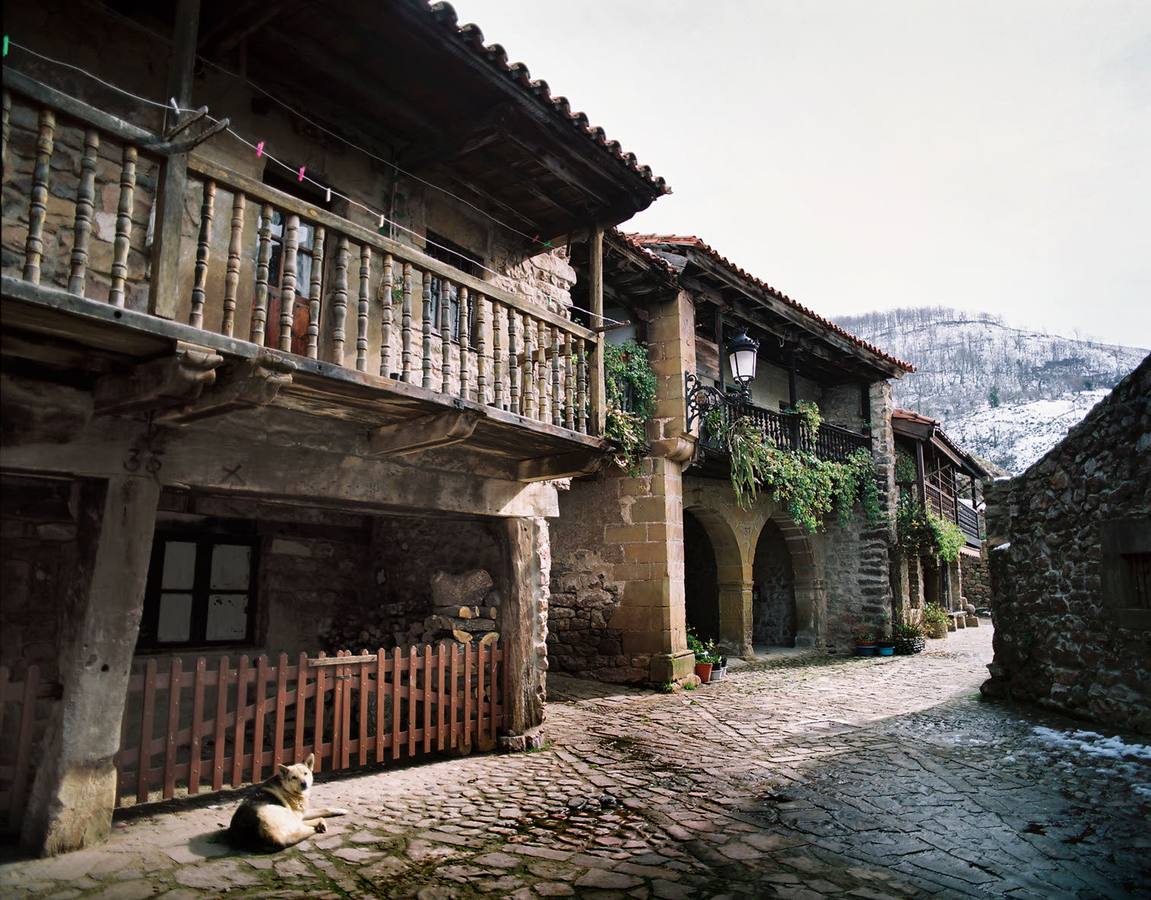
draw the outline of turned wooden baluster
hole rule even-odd
[[[431,358],[433,325],[432,318],[432,292],[431,277],[427,272],[421,273],[422,289],[422,386],[428,389],[432,388],[432,356]]]
[[[84,151],[81,161],[81,172],[78,187],[74,226],[74,241],[71,259],[71,268],[68,289],[70,293],[83,296],[85,291],[88,251],[95,197],[95,171],[100,140],[98,132],[90,128],[85,130]],[[5,130],[7,130],[7,108],[5,114]],[[5,93],[5,102],[9,98]]]
[[[231,337],[234,332],[234,322],[240,273],[246,199],[245,195],[238,190],[233,193],[233,198],[228,255],[225,278],[221,334]]]
[[[477,368],[476,391],[476,401],[482,405],[487,403],[487,389],[488,385],[486,351],[487,299],[481,294],[475,294],[476,323],[476,354]]]
[[[402,351],[401,359],[402,365],[402,381],[411,382],[412,360],[412,344],[413,284],[412,267],[410,263],[404,262],[403,267],[402,313],[401,327]]]
[[[385,254],[383,265],[383,275],[381,283],[380,292],[382,303],[382,322],[379,375],[389,378],[391,366],[391,339],[393,323],[393,292],[394,288],[393,259],[392,254]]]
[[[216,185],[212,180],[205,180],[203,187],[203,194],[200,225],[198,237],[189,323],[192,327],[203,328],[203,311],[206,295],[206,283],[210,254],[211,231],[214,212]]]
[[[326,238],[326,229],[322,226],[317,226],[314,231],[311,276],[309,291],[309,307],[306,348],[306,355],[310,358],[318,358],[321,307],[322,303],[323,270]]]
[[[519,412],[519,368],[517,339],[519,327],[519,313],[509,307],[506,311],[508,326],[508,369],[509,393],[508,409],[513,412]]]
[[[574,369],[574,336],[568,331],[566,335],[564,358],[564,427],[575,430],[575,392]]]
[[[2,96],[2,144],[0,144],[0,163],[3,167],[5,174],[7,173],[7,147],[9,142],[10,130],[11,94],[5,89]]]
[[[577,416],[577,430],[582,433],[587,433],[587,364],[585,339],[581,337],[577,342],[577,404],[576,408]]]
[[[296,292],[297,262],[299,231],[299,216],[290,213],[284,219],[280,289],[280,306],[278,348],[283,351],[290,351],[293,333]]]
[[[553,326],[551,330],[551,349],[552,385],[552,421],[554,425],[560,426],[564,423],[560,366],[560,336],[558,327]]]
[[[450,297],[451,286],[446,279],[440,279],[440,320],[441,342],[441,392],[449,395],[451,388],[450,382],[451,364],[451,330]]]
[[[359,297],[357,327],[357,350],[356,367],[357,371],[367,371],[368,332],[370,305],[370,282],[371,260],[372,251],[370,246],[366,244],[361,246],[360,259]]]
[[[123,155],[120,184],[120,192],[113,249],[113,259],[111,269],[111,286],[108,301],[119,308],[125,306],[125,285],[130,244],[133,206],[136,177],[137,149],[133,146],[125,145],[123,149]]]
[[[548,347],[547,343],[548,333],[547,327],[544,322],[540,321],[535,324],[538,330],[536,373],[538,380],[538,392],[537,419],[545,422],[550,420],[550,400],[548,393],[550,378],[548,363]]]
[[[332,359],[335,364],[342,366],[344,357],[345,331],[347,312],[348,279],[347,274],[349,250],[349,243],[346,236],[341,235],[337,245],[332,306],[333,310]]]
[[[460,387],[459,396],[464,399],[468,399],[469,366],[468,361],[468,354],[470,342],[469,324],[469,296],[467,288],[460,286],[459,291],[459,321],[458,325],[459,339],[459,383]]]
[[[504,409],[504,359],[502,343],[503,319],[502,307],[493,300],[492,306],[493,376],[493,404],[499,409]]]
[[[521,375],[522,385],[522,408],[513,410],[529,417],[534,416],[536,408],[535,343],[537,335],[535,326],[531,318],[525,314],[523,320],[523,366]]]
[[[250,334],[250,341],[259,345],[264,344],[268,305],[269,266],[271,253],[271,231],[273,210],[270,204],[264,203],[261,209],[260,215],[256,272],[256,284],[251,321]]]
[[[25,251],[24,280],[37,284],[40,282],[43,247],[43,229],[46,213],[51,160],[54,142],[55,116],[51,110],[41,109],[37,142],[37,156],[34,164],[32,184],[30,195],[29,222]]]

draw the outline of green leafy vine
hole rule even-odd
[[[650,365],[646,348],[631,339],[619,345],[607,345],[604,349],[604,357],[607,407],[605,436],[616,444],[615,462],[631,476],[639,475],[642,460],[648,449],[647,426],[654,410],[657,383],[655,374]]]
[[[905,496],[899,503],[897,514],[898,546],[906,556],[937,556],[945,562],[955,562],[966,540],[957,524],[939,517],[915,497]]]
[[[749,509],[757,499],[760,489],[768,489],[773,500],[783,506],[796,524],[811,534],[824,527],[827,517],[835,510],[841,525],[849,522],[854,508],[858,505],[872,524],[880,521],[883,516],[871,453],[865,448],[856,449],[845,461],[822,460],[813,453],[778,448],[751,418],[741,417],[731,423],[724,435],[730,460],[730,477],[737,503],[742,509]],[[705,426],[722,428],[722,422],[705,419]]]

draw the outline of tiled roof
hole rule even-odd
[[[617,229],[611,229],[611,236],[641,255],[653,268],[662,274],[678,280],[679,271],[664,258],[655,253],[632,235],[622,232]]]
[[[919,424],[930,425],[939,425],[938,420],[923,415],[917,412],[911,410],[900,408],[895,408],[892,412],[893,418],[909,421]]]
[[[649,248],[663,246],[691,248],[703,253],[741,278],[750,282],[824,327],[842,336],[876,356],[909,372],[916,371],[913,365],[888,353],[877,346],[854,335],[835,323],[819,315],[735,264],[698,237],[689,235],[638,234],[629,236],[634,242]]]
[[[635,154],[624,152],[618,141],[609,140],[601,127],[592,125],[584,112],[573,112],[569,100],[562,96],[553,97],[549,85],[542,79],[533,80],[526,65],[519,62],[509,64],[507,52],[500,44],[485,45],[481,28],[474,24],[459,25],[457,14],[449,2],[430,3],[429,12],[440,25],[464,42],[476,55],[487,62],[499,73],[509,78],[574,129],[587,137],[623,166],[641,179],[656,196],[672,192],[663,177],[655,176],[649,166],[639,164]]]

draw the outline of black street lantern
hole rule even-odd
[[[759,342],[749,337],[746,330],[742,330],[728,342],[725,351],[728,358],[733,379],[739,384],[744,395],[748,395],[750,384],[755,378]]]

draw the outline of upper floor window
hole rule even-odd
[[[159,648],[250,643],[254,637],[254,605],[257,548],[253,540],[216,535],[176,534],[156,534],[154,542],[139,640],[141,647]]]

